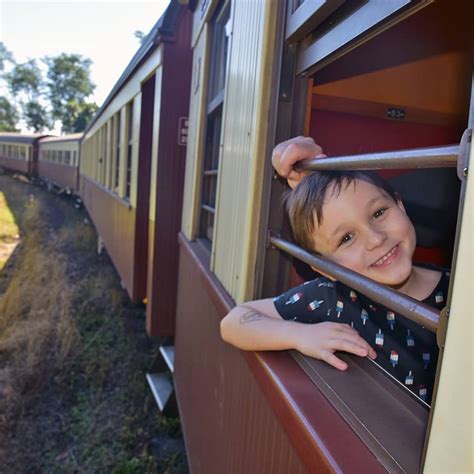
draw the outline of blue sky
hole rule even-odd
[[[46,56],[52,56],[62,53],[77,53],[92,59],[91,78],[97,86],[93,98],[100,106],[140,45],[134,34],[137,29],[148,33],[165,9],[170,0],[128,1],[106,0],[87,1],[75,0],[49,1],[33,0],[28,1],[14,0],[0,0],[0,39],[13,54],[17,62],[23,62],[30,58],[40,58]]]

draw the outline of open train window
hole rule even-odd
[[[304,96],[306,100],[294,105],[293,110],[307,110],[305,120],[301,122],[299,133],[313,137],[329,156],[346,156],[458,145],[468,124],[472,77],[472,4],[462,2],[455,8],[445,2],[432,3],[396,24],[391,13],[356,35],[354,20],[370,5],[399,5],[400,11],[407,13],[409,7],[417,8],[426,2],[345,2],[344,6],[323,18],[308,30],[304,30],[308,16],[293,33],[288,33],[293,14],[288,17],[287,36],[290,41],[298,41],[297,75],[307,77],[307,94],[295,94],[295,101]],[[418,472],[423,453],[423,439],[429,417],[429,409],[415,399],[400,403],[405,391],[402,385],[391,398],[393,405],[382,415],[375,407],[384,407],[383,397],[389,397],[387,390],[394,383],[383,375],[376,383],[370,368],[361,368],[356,360],[352,377],[344,377],[309,359],[295,355],[302,367],[389,471]],[[423,170],[398,169],[382,172],[401,194],[418,234],[418,246],[415,260],[447,267],[451,266],[455,236],[460,183],[455,169],[434,168]],[[313,276],[305,268],[297,277],[293,267],[289,283],[274,275],[283,290]],[[325,2],[289,2],[291,13]],[[346,39],[325,49],[325,42],[338,27],[340,32],[333,39]],[[406,440],[416,432],[416,439],[410,449],[406,450]]]
[[[226,2],[220,6],[214,16],[212,22],[210,65],[207,99],[207,110],[205,152],[203,163],[201,197],[198,237],[210,251],[212,245],[216,207],[216,198],[221,139],[222,121],[227,68],[227,62],[229,35],[230,2]]]

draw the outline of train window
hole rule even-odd
[[[222,117],[227,66],[227,60],[229,36],[229,30],[228,26],[230,15],[230,3],[225,3],[218,10],[213,18],[210,61],[211,66],[208,87],[206,134],[205,153],[202,175],[201,204],[198,235],[207,248],[211,248],[213,237],[215,212],[217,183],[221,142]]]
[[[75,151],[73,151],[72,160],[72,164],[73,166],[77,166],[77,152]]]
[[[58,163],[62,164],[63,162],[63,152],[62,150],[58,150]]]
[[[131,183],[132,162],[133,140],[133,100],[127,104],[127,151],[126,174],[126,181],[125,198],[130,199]]]
[[[65,151],[64,154],[64,164],[69,165],[71,160],[71,152],[69,151]]]

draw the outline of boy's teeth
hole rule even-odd
[[[396,246],[393,248],[386,254],[380,259],[374,263],[374,266],[378,266],[384,263],[387,259],[393,255],[396,250],[397,246]]]

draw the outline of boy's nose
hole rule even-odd
[[[378,229],[374,227],[370,227],[367,232],[367,245],[369,250],[375,249],[376,248],[383,244],[387,237],[387,234],[382,230]]]

